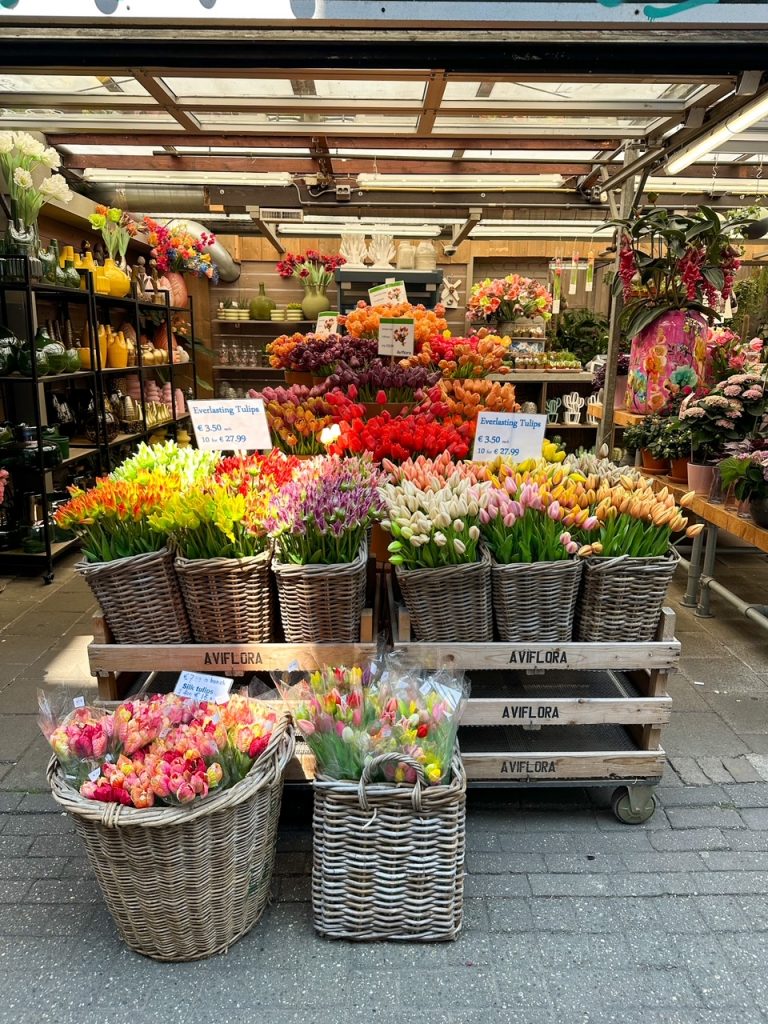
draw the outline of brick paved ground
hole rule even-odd
[[[17,580],[0,593],[0,906],[0,1024],[115,1024],[193,1021],[208,1024],[266,1017],[274,1024],[373,1022],[380,1024],[556,1024],[759,1024],[768,1020],[768,744],[768,648],[765,636],[714,601],[720,618],[702,622],[678,607],[683,669],[670,683],[676,710],[664,740],[671,759],[655,817],[643,827],[621,826],[607,808],[608,791],[560,790],[471,794],[469,820],[466,930],[455,944],[423,947],[329,943],[314,936],[307,899],[310,838],[307,801],[295,792],[287,794],[274,902],[261,925],[223,957],[192,965],[159,965],[129,953],[117,939],[73,830],[45,793],[46,750],[34,721],[36,686],[91,688],[84,652],[89,630],[90,597],[79,581],[63,570],[52,588]],[[764,560],[741,558],[729,574],[747,599],[762,600],[768,574]]]

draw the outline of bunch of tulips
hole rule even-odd
[[[274,444],[286,453],[300,455],[315,455],[326,451],[320,436],[324,429],[332,424],[348,424],[360,420],[364,411],[362,405],[357,404],[339,390],[310,389],[300,385],[293,385],[288,388],[265,388],[259,393],[265,403],[265,407]],[[250,391],[248,397],[255,397],[258,392]]]
[[[417,353],[401,361],[401,365],[437,366],[445,378],[480,378],[492,373],[508,373],[510,368],[504,364],[508,353],[508,342],[496,335],[485,335],[473,334],[466,338],[447,338],[438,336],[424,342]]]
[[[462,379],[444,378],[430,389],[425,403],[435,416],[458,425],[464,422],[471,424],[473,437],[476,429],[478,413],[482,410],[498,412],[515,412],[520,408],[516,400],[514,384],[480,379]]]
[[[340,365],[328,379],[328,387],[343,390],[352,400],[368,403],[408,403],[420,399],[423,395],[439,378],[439,374],[422,367],[405,367],[398,365],[390,365],[377,358],[370,362],[367,368],[360,370],[355,370],[344,364]]]
[[[471,442],[471,428],[467,422],[458,426],[439,422],[430,411],[418,409],[412,413],[393,417],[386,411],[366,421],[355,419],[342,424],[340,432],[328,450],[334,454],[370,454],[376,463],[386,458],[393,462],[402,461],[419,454],[434,457],[445,451],[458,460],[467,458]]]
[[[293,352],[305,339],[305,335],[295,331],[292,335],[280,335],[266,346],[266,351],[269,356],[270,366],[276,369],[285,369],[294,370],[299,369],[294,365],[291,357]]]
[[[428,309],[422,305],[412,305],[406,302],[393,305],[370,306],[361,300],[355,309],[346,316],[345,325],[348,334],[356,338],[378,338],[381,319],[410,317],[414,319],[414,339],[416,343],[421,343],[447,330],[447,322],[444,315],[445,311],[443,306],[437,305],[432,309]]]

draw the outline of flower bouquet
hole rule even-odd
[[[141,472],[132,480],[101,478],[88,492],[73,487],[70,500],[56,511],[55,522],[60,529],[71,531],[82,540],[84,560],[76,565],[96,597],[117,643],[186,643],[192,638],[173,563],[173,554],[166,545],[166,535],[151,523],[153,515],[162,511],[181,488],[180,478]]]
[[[360,421],[364,411],[362,405],[356,403],[339,391],[329,390],[325,388],[310,389],[301,385],[293,385],[287,388],[263,388],[261,392],[249,391],[249,397],[263,397],[273,441],[283,452],[299,456],[311,456],[323,453],[327,449],[321,438],[324,429],[333,424],[339,424],[343,430]]]
[[[434,458],[443,452],[448,452],[457,459],[467,458],[471,441],[471,429],[466,423],[459,426],[440,422],[431,411],[418,409],[411,414],[394,417],[386,411],[366,421],[360,419],[348,420],[342,425],[340,434],[328,450],[335,454],[370,454],[377,463],[386,458],[392,461],[402,461],[421,454]]]
[[[388,306],[370,306],[361,300],[355,309],[346,316],[345,327],[348,334],[356,338],[378,338],[381,319],[412,317],[414,321],[414,343],[422,343],[447,330],[447,322],[444,315],[445,311],[443,306],[437,305],[432,309],[428,309],[422,305],[412,305],[406,302]]]
[[[406,367],[386,364],[376,357],[365,369],[354,369],[342,363],[328,379],[328,387],[338,389],[365,406],[367,415],[374,416],[385,410],[395,415],[406,406],[411,406],[423,398],[427,389],[435,383],[439,375],[422,367]]]
[[[508,347],[500,337],[493,335],[480,336],[476,334],[466,338],[456,338],[446,339],[439,336],[423,343],[418,353],[402,361],[400,365],[437,365],[444,377],[456,379],[481,378],[493,373],[508,373],[510,368],[503,363],[508,354]]]
[[[267,527],[275,542],[276,552],[272,567],[276,576],[283,627],[287,642],[355,642],[359,637],[360,621],[365,595],[368,529],[378,517],[382,504],[377,491],[379,475],[368,459],[328,457],[310,461],[273,497]]]
[[[138,229],[136,223],[129,213],[118,208],[97,204],[94,214],[89,215],[89,221],[93,230],[100,231],[110,259],[120,262],[124,261],[130,239],[136,235]]]
[[[154,477],[171,477],[183,487],[189,487],[198,483],[214,471],[219,461],[219,453],[205,451],[186,446],[179,446],[173,439],[160,444],[150,445],[142,441],[133,455],[123,461],[109,476],[114,480],[138,481],[150,474]]]
[[[478,413],[483,410],[503,412],[517,412],[520,407],[516,401],[515,388],[513,384],[485,380],[444,378],[429,390],[425,408],[429,409],[435,417],[458,426],[466,422],[470,428],[470,438],[475,437]]]
[[[486,279],[473,285],[468,302],[468,318],[473,321],[487,321],[508,324],[518,318],[541,318],[547,320],[551,317],[552,296],[546,287],[532,279],[516,274],[511,274],[501,279]]]
[[[57,755],[47,770],[54,799],[73,816],[106,902],[124,942],[135,951],[162,961],[195,960],[224,950],[256,924],[268,900],[274,858],[284,770],[293,753],[293,732],[286,715],[278,719],[271,707],[236,696],[226,705],[198,703],[168,694],[125,703],[105,718],[112,745],[77,790],[68,781]]]
[[[482,536],[492,556],[491,572],[494,616],[500,639],[505,642],[569,642],[572,638],[573,622],[583,564],[573,558],[588,533],[598,527],[599,523],[586,506],[587,493],[558,466],[552,475],[543,467],[524,476],[507,475],[488,493],[486,506],[480,513]]]
[[[185,224],[179,224],[171,228],[161,224],[146,216],[143,220],[144,229],[147,233],[153,256],[157,262],[158,270],[164,273],[189,273],[194,276],[207,278],[215,285],[219,278],[218,270],[206,249],[214,244],[216,240],[214,234],[203,232],[198,238],[185,229]],[[185,305],[178,301],[175,305]]]
[[[316,250],[308,250],[302,254],[286,253],[283,259],[277,263],[277,271],[282,278],[296,277],[304,287],[305,296],[301,306],[306,320],[314,320],[321,313],[329,309],[330,304],[326,292],[333,280],[335,271],[347,262],[341,254],[333,256],[324,254]]]
[[[390,556],[414,629],[420,641],[479,642],[493,639],[490,591],[490,557],[480,549],[480,514],[487,500],[487,484],[475,485],[471,467],[461,465],[447,478],[436,477],[423,489],[407,478],[411,470],[406,470],[399,481],[384,484],[379,488],[387,511],[381,525],[393,538],[389,546]],[[429,479],[429,467],[422,463],[418,471]]]
[[[725,489],[733,488],[738,499],[749,503],[750,514],[757,525],[763,528],[768,528],[768,444],[764,438],[756,439],[752,438],[738,444],[727,446],[732,454],[719,463],[720,478]]]

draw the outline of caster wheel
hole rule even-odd
[[[44,574],[43,578],[46,585],[52,584],[54,579],[54,572]]]
[[[649,794],[646,801],[639,804],[635,800],[635,808],[633,809],[630,799],[629,790],[625,787],[620,787],[614,791],[611,801],[611,808],[616,818],[621,822],[627,824],[641,824],[652,818],[657,805],[656,795]]]

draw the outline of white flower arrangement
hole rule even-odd
[[[53,200],[64,203],[70,202],[73,196],[64,178],[58,174],[49,174],[36,186],[32,172],[41,167],[50,173],[60,167],[61,161],[57,151],[25,132],[15,132],[1,131],[0,136],[0,167],[10,192],[14,217],[27,226],[35,224],[41,208],[45,203]]]

